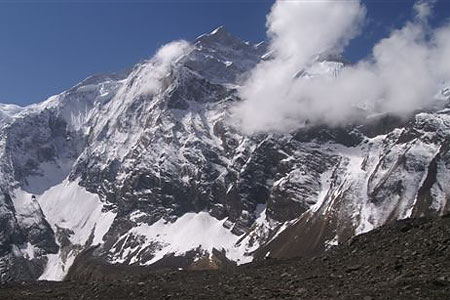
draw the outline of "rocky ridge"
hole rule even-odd
[[[221,28],[197,38],[192,44],[178,43],[180,52],[167,60],[161,52],[121,74],[92,76],[74,87],[41,103],[23,108],[2,106],[0,140],[0,225],[0,270],[2,281],[32,279],[63,280],[74,261],[87,253],[110,264],[159,265],[188,268],[204,262],[207,267],[249,262],[255,258],[305,256],[316,255],[337,244],[345,243],[354,236],[399,219],[415,216],[437,216],[449,211],[449,153],[450,115],[448,90],[444,87],[434,105],[403,120],[394,116],[362,113],[362,121],[339,128],[331,128],[318,124],[287,134],[262,134],[245,137],[230,121],[230,109],[239,99],[238,90],[248,72],[265,56],[267,45],[243,42]],[[339,70],[346,66],[344,61],[320,58],[310,70],[303,70],[296,75],[298,81],[317,76],[339,76]]]

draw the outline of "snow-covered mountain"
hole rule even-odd
[[[63,279],[76,258],[83,252],[104,262],[187,268],[218,267],[226,260],[244,263],[269,255],[279,257],[313,254],[392,220],[413,216],[439,214],[450,210],[450,157],[449,150],[450,124],[449,93],[444,88],[436,107],[405,120],[387,115],[372,115],[360,124],[349,124],[346,128],[308,127],[289,134],[264,134],[245,136],[228,121],[232,105],[240,100],[237,91],[248,73],[266,54],[266,45],[243,42],[221,27],[199,37],[191,44],[177,42],[164,47],[152,59],[138,64],[128,71],[118,74],[92,76],[72,88],[41,103],[22,108],[8,105],[0,105],[0,272],[2,281],[13,279]],[[317,76],[338,76],[344,61],[319,58],[316,64],[296,75],[298,81]]]

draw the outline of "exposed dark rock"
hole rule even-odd
[[[63,282],[40,282],[21,284],[3,284],[0,289],[0,297],[7,299],[130,299],[210,299],[219,297],[225,299],[339,299],[347,300],[420,299],[447,300],[450,290],[450,218],[438,218],[436,219],[416,219],[406,220],[382,227],[369,233],[356,237],[352,244],[334,248],[324,255],[311,258],[298,258],[287,260],[270,259],[225,270],[207,271],[162,271],[156,272],[150,268],[92,263],[89,275],[76,270],[77,275]],[[410,228],[406,233],[401,230],[406,226]],[[76,263],[72,270],[78,268]]]

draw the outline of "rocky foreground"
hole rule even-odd
[[[450,212],[450,89],[447,82],[440,83],[433,104],[403,118],[366,107],[355,107],[355,121],[336,128],[313,122],[297,125],[302,128],[286,133],[245,134],[233,116],[243,100],[241,92],[249,73],[258,64],[269,59],[267,43],[246,43],[221,27],[190,42],[175,42],[162,47],[154,56],[119,74],[104,74],[92,76],[69,89],[42,102],[25,107],[0,104],[0,282],[44,280],[59,281],[65,278],[73,262],[100,260],[111,264],[152,265],[170,264],[175,270],[197,268],[198,260],[216,255],[214,249],[223,249],[220,261],[243,264],[269,255],[275,258],[312,257],[324,252],[332,244],[345,244],[354,236],[400,219],[442,215]],[[344,58],[320,54],[311,66],[298,71],[294,80],[304,85],[313,78],[333,79],[350,67]],[[84,251],[96,246],[96,251]]]
[[[400,221],[352,239],[348,244],[331,249],[322,256],[311,258],[302,258],[287,260],[268,259],[264,261],[219,271],[195,271],[155,272],[141,267],[135,268],[131,266],[98,266],[98,274],[103,273],[103,277],[98,275],[87,278],[60,282],[12,283],[0,286],[0,299],[168,299],[356,299],[360,300],[381,299],[450,299],[450,215],[436,219],[413,219]]]

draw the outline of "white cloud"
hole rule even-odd
[[[277,1],[272,8],[270,13],[267,18],[268,34],[271,41],[270,47],[274,52],[278,60],[283,60],[300,65],[307,63],[320,52],[341,52],[344,47],[348,44],[349,40],[359,33],[361,24],[365,15],[365,8],[357,1],[349,0],[351,1]]]
[[[183,40],[179,40],[167,44],[163,46],[157,51],[156,55],[152,58],[150,62],[144,66],[146,68],[141,79],[141,83],[139,93],[144,94],[156,94],[161,87],[164,77],[167,76],[173,63],[178,59],[190,51],[192,46],[188,42]]]
[[[340,54],[351,39],[360,31],[366,9],[358,1],[305,1],[293,2],[277,1],[268,17],[268,33],[271,45],[272,59],[262,62],[252,71],[249,79],[239,92],[243,101],[233,109],[233,120],[238,122],[244,132],[251,133],[266,131],[290,131],[309,123],[325,123],[331,125],[343,124],[362,118],[366,114],[378,112],[387,112],[403,115],[430,103],[442,82],[450,80],[450,25],[432,31],[426,23],[426,19],[431,13],[431,3],[421,2],[414,7],[417,17],[375,45],[371,57],[340,70],[339,76],[318,76],[310,78],[296,78],[295,74],[300,70],[309,70],[316,60],[317,54]]]
[[[414,10],[417,18],[421,21],[425,21],[432,15],[433,9],[434,3],[435,5],[436,0],[418,0],[414,5]]]

